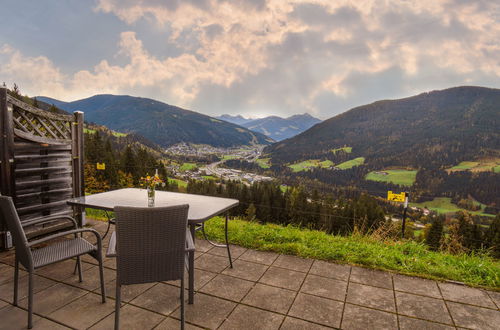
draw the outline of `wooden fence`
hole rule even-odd
[[[71,215],[80,218],[81,214],[67,205],[65,200],[72,197],[78,197],[84,195],[83,172],[83,112],[76,112],[72,115],[59,114],[38,109],[9,95],[5,88],[0,88],[0,193],[12,197],[22,222],[50,215]],[[27,234],[32,236],[55,230],[61,226],[61,222],[56,222],[39,228]],[[0,249],[5,243],[6,227],[0,218]]]

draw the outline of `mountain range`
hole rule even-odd
[[[247,128],[255,132],[262,133],[276,141],[281,141],[294,136],[308,129],[316,124],[322,121],[306,113],[305,114],[295,115],[285,118],[276,116],[272,116],[256,119],[249,119],[245,118],[240,115],[233,116],[231,115],[223,115],[215,118],[234,123]]]
[[[71,102],[66,102],[51,98],[42,96],[37,97],[37,99],[67,111],[74,111],[79,110],[84,112],[86,121],[106,126],[111,129],[126,133],[136,133],[164,147],[183,142],[199,144],[206,144],[218,147],[230,147],[242,145],[263,144],[269,144],[274,141],[263,134],[251,131],[243,127],[189,110],[184,109],[151,99],[131,96],[102,94]]]

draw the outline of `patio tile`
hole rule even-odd
[[[196,239],[195,241],[195,245],[196,251],[203,252],[207,252],[214,248],[210,243],[203,239]]]
[[[283,330],[323,330],[332,329],[323,326],[302,320],[287,316],[280,329]]]
[[[143,283],[145,284],[123,285],[121,288],[121,298],[122,302],[128,302],[132,300],[136,297],[152,287],[156,283]],[[115,279],[105,283],[106,291],[106,296],[114,299],[116,295],[116,279]],[[93,293],[100,293],[100,288],[97,288]]]
[[[244,298],[243,303],[264,309],[285,314],[287,313],[294,300],[296,293],[293,291],[265,285],[257,283],[252,289],[246,297]]]
[[[34,284],[33,292],[35,293],[45,289],[58,283],[52,280],[36,275],[35,275],[33,280]],[[14,284],[14,280],[0,285],[0,299],[3,299],[12,302],[13,298]],[[18,295],[19,299],[22,299],[28,296],[28,277],[26,276],[19,279],[19,284]]]
[[[391,312],[396,312],[393,291],[391,290],[353,283],[349,283],[346,302],[379,309]]]
[[[319,260],[315,260],[309,272],[311,274],[347,281],[349,277],[351,269],[351,266],[332,263],[324,261]]]
[[[450,312],[456,325],[460,327],[465,327],[473,329],[498,329],[500,324],[500,311],[483,308],[456,303],[452,302],[448,302],[447,304],[450,310]]]
[[[431,280],[423,279],[419,278],[400,275],[393,275],[395,291],[396,290],[416,294],[428,296],[439,299],[442,298],[438,287],[436,282]]]
[[[196,260],[195,264],[195,268],[209,271],[218,273],[222,272],[225,268],[229,267],[229,261],[227,257],[216,256],[209,254],[203,254]]]
[[[14,267],[6,264],[0,263],[0,285],[12,281],[14,277]],[[24,272],[22,265],[20,268],[19,278],[21,278],[27,275],[28,274],[25,270]]]
[[[233,268],[226,268],[221,274],[229,275],[233,276],[252,281],[258,281],[268,268],[268,266],[263,265],[245,261],[239,259],[233,262]]]
[[[364,284],[389,289],[393,289],[392,281],[390,273],[369,269],[358,267],[352,267],[350,278],[350,281]]]
[[[460,285],[449,283],[439,283],[439,286],[441,289],[442,294],[445,300],[460,302],[484,307],[493,308],[497,309],[493,302],[485,291],[479,289],[468,287],[464,285]]]
[[[33,306],[34,312],[39,313],[37,314],[47,315],[84,295],[89,292],[81,289],[77,288],[61,283],[59,283],[35,294],[34,295]],[[27,308],[27,298],[23,298],[18,304],[24,308]]]
[[[398,314],[401,314],[411,316],[428,320],[438,322],[449,324],[453,324],[450,316],[443,300],[433,298],[414,295],[400,292],[396,292],[396,303],[397,301]]]
[[[13,266],[15,261],[15,249],[12,249],[5,252],[2,252],[0,255],[0,262],[3,263]]]
[[[8,302],[0,300],[0,309],[4,308],[5,307],[10,305]]]
[[[28,315],[27,311],[17,307],[11,306],[0,309],[0,330],[8,330],[27,329]],[[42,318],[34,314],[33,317],[33,330],[41,329],[52,329],[56,330],[63,329],[70,329],[61,325],[44,318]]]
[[[250,330],[259,329],[266,330],[279,329],[284,317],[281,315],[247,306],[238,305],[228,318],[219,329],[225,329],[229,330],[238,329],[244,330],[246,329]]]
[[[157,330],[167,330],[180,329],[181,321],[170,317],[168,317],[163,321],[158,325],[158,326],[153,329]],[[203,328],[199,328],[199,327],[192,325],[188,323],[185,323],[185,329],[188,330],[203,330]]]
[[[245,252],[247,251],[247,249],[237,245],[232,245],[231,243],[230,248],[230,250],[233,261],[239,257]],[[227,250],[224,246],[224,248],[220,247],[215,247],[208,251],[208,253],[228,258]]]
[[[248,250],[240,256],[239,259],[242,260],[258,263],[266,265],[271,265],[276,259],[279,255],[277,253],[271,252],[260,251],[252,250]]]
[[[327,298],[339,300],[344,301],[346,295],[347,287],[347,282],[339,280],[327,278],[309,274],[306,278],[302,286],[301,291],[309,294],[321,296]]]
[[[223,298],[239,302],[248,292],[254,285],[254,282],[249,281],[225,275],[219,274],[207,284],[199,291],[207,293]]]
[[[455,329],[454,327],[447,325],[432,322],[423,320],[406,317],[407,316],[398,315],[400,328],[402,330],[419,330],[423,329],[430,330],[450,330]]]
[[[489,291],[487,292],[490,297],[494,302],[499,310],[500,308],[500,292],[497,292]]]
[[[281,255],[274,261],[273,266],[284,268],[296,271],[304,272],[308,272],[314,260],[301,258],[295,256],[285,255]]]
[[[310,295],[299,293],[288,315],[332,327],[340,327],[342,312],[344,303]]]
[[[201,288],[212,279],[216,276],[217,276],[217,273],[215,273],[198,269],[195,269],[195,276],[194,285],[195,291],[199,290]],[[165,283],[177,286],[178,288],[180,285],[180,280],[175,280],[177,281],[169,281],[165,282]],[[188,288],[188,278],[189,276],[187,270],[184,275],[185,285],[186,288]]]
[[[76,272],[74,275],[76,260],[69,259],[65,261],[56,263],[40,268],[35,271],[36,274],[51,278],[51,279],[59,281],[63,281],[71,277],[79,278]],[[92,265],[86,263],[82,263],[82,272],[92,267]]]
[[[90,293],[82,297],[81,297],[65,306],[50,314],[49,317],[57,321],[72,327],[75,328],[88,328],[114,311],[114,300],[107,300],[107,302],[103,304],[100,295]]]
[[[151,329],[160,323],[164,318],[164,316],[127,304],[121,307],[120,314],[120,329]],[[114,329],[114,324],[115,314],[114,312],[90,328],[96,330],[101,329],[105,330]]]
[[[181,304],[180,297],[180,289],[174,286],[162,283],[158,283],[158,284],[141,294],[129,303],[146,309],[155,312],[162,314],[167,315],[174,311]],[[187,301],[187,291],[185,291],[185,298]]]
[[[297,291],[300,287],[306,275],[305,273],[285,269],[271,266],[262,277],[262,278],[258,281],[262,283],[280,287]]]
[[[346,304],[342,321],[341,329],[398,329],[398,323],[396,314],[393,314],[362,307]]]
[[[186,321],[205,328],[217,328],[227,317],[237,304],[232,302],[203,294],[197,293],[194,298],[195,299],[194,304],[185,304],[185,315]],[[180,307],[173,314],[176,318],[180,318]]]
[[[83,277],[83,281],[79,283],[79,279],[77,275],[66,279],[64,282],[87,290],[92,291],[100,288],[100,283],[99,266],[93,266],[88,269],[82,272]],[[116,271],[107,268],[103,268],[104,276],[104,284],[116,278]]]
[[[116,258],[112,257],[113,258],[109,258],[105,257],[107,258],[103,259],[103,263],[104,267],[106,267],[111,269],[116,270]]]

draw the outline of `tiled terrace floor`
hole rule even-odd
[[[325,329],[329,328],[358,329],[449,329],[457,328],[500,329],[500,293],[476,289],[449,283],[443,283],[343,265],[233,247],[234,268],[230,270],[224,249],[212,248],[207,242],[198,240],[196,244],[195,305],[186,305],[187,329]],[[40,269],[35,280],[34,329],[58,329],[71,328],[112,329],[114,318],[114,290],[115,264],[113,259],[105,259],[105,277],[108,299],[105,304],[100,303],[97,265],[87,257],[84,264],[84,282],[80,283],[73,273],[74,261],[69,261]],[[123,304],[121,315],[122,329],[177,329],[179,325],[178,283],[170,282],[122,287]],[[21,329],[27,326],[26,299],[26,273],[22,271],[20,283],[21,309],[11,306],[13,283],[13,252],[0,253],[0,329]],[[96,222],[93,227],[102,232],[105,228],[104,223]]]

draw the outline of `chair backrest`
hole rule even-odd
[[[32,257],[31,259],[31,251],[27,244],[28,242],[22,226],[14,204],[11,197],[7,196],[0,196],[0,214],[3,219],[3,221],[6,225],[12,236],[13,242],[18,260],[25,268],[29,269],[31,266]]]
[[[117,281],[121,284],[134,284],[181,279],[184,273],[185,261],[187,219],[189,204],[172,206],[148,208],[126,207],[115,207],[116,227]]]

